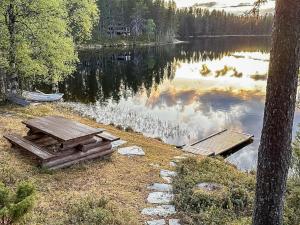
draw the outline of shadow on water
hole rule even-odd
[[[74,101],[86,103],[99,101],[105,103],[108,99],[112,99],[117,102],[122,98],[126,98],[134,95],[142,89],[147,90],[149,95],[152,88],[154,88],[166,79],[171,80],[174,78],[174,71],[177,63],[189,63],[219,59],[229,55],[235,52],[255,52],[259,51],[265,53],[269,51],[269,38],[241,37],[211,38],[191,39],[189,43],[151,47],[142,47],[118,49],[110,49],[81,51],[79,54],[80,62],[77,67],[77,71],[70,77],[63,82],[59,84],[59,91],[65,94],[66,101]],[[34,84],[31,89],[37,88],[46,92],[51,92],[51,87],[44,84]]]

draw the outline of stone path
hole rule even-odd
[[[166,219],[166,218],[176,214],[176,210],[174,205],[172,203],[174,197],[173,193],[172,180],[178,174],[174,171],[160,169],[160,177],[167,183],[155,183],[149,186],[148,186],[147,190],[153,191],[148,194],[147,202],[153,205],[153,207],[145,208],[141,211],[142,215],[150,216],[153,220],[150,220],[145,223],[147,225],[180,225],[180,219]],[[170,163],[170,167],[176,167],[177,163],[188,157],[185,155],[181,155],[183,156],[178,156],[173,159]]]

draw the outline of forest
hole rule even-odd
[[[191,36],[208,35],[267,35],[271,33],[273,15],[268,14],[259,16],[247,15],[237,15],[223,11],[203,9],[196,5],[192,7],[177,9],[175,1],[153,0],[98,0],[98,6],[101,12],[99,24],[95,27],[93,39],[93,42],[99,42],[113,39],[138,40],[162,42],[171,42],[176,38],[182,38]]]

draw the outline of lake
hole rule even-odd
[[[154,47],[142,47],[118,49],[89,50],[80,52],[80,63],[76,72],[72,77],[59,85],[59,91],[65,93],[65,99],[71,107],[83,114],[94,118],[100,123],[119,125],[130,128],[147,136],[161,138],[164,142],[175,145],[181,145],[207,136],[223,129],[228,128],[255,135],[255,139],[253,143],[232,155],[226,159],[242,170],[250,170],[255,169],[257,158],[257,152],[262,125],[266,83],[269,60],[270,38],[266,37],[219,37],[217,38],[202,38],[192,39],[187,43]],[[300,120],[300,114],[297,110],[295,118],[295,131]]]

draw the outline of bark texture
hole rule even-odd
[[[257,178],[255,206],[253,220],[254,225],[283,225],[283,203],[288,172],[291,159],[291,151],[292,131],[295,108],[298,79],[300,54],[300,39],[300,0],[277,0],[276,5],[276,12],[273,30],[271,54],[269,71],[264,119],[260,146],[259,148]]]
[[[9,64],[10,70],[8,71],[7,82],[8,88],[12,94],[16,94],[18,90],[19,85],[18,84],[18,76],[16,70],[16,53],[17,49],[16,40],[16,15],[14,1],[12,1],[12,3],[7,7],[6,12],[6,24],[8,28],[9,34],[9,42],[10,46],[9,51]]]

